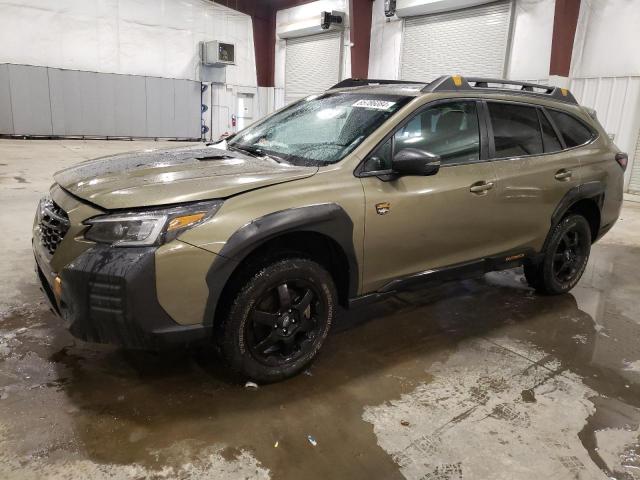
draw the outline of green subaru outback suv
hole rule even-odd
[[[84,340],[145,348],[209,341],[232,369],[242,375],[265,383],[294,375],[310,363],[325,340],[339,305],[350,307],[388,295],[410,285],[449,280],[522,265],[529,284],[542,294],[563,294],[577,284],[588,261],[591,244],[613,227],[621,207],[626,155],[618,151],[591,111],[579,106],[568,90],[510,81],[447,76],[430,83],[347,80],[322,93],[291,104],[218,144],[116,155],[82,163],[56,173],[49,194],[39,204],[33,228],[33,245],[39,278],[55,310],[65,319],[72,334]]]

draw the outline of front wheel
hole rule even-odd
[[[565,293],[572,289],[579,281],[586,267],[589,258],[591,245],[591,232],[589,224],[583,216],[575,214],[571,214],[562,219],[554,229],[547,244],[543,259],[538,265],[525,265],[524,272],[529,285],[541,293],[553,295]]]
[[[278,381],[292,376],[304,369],[314,358],[325,340],[335,314],[336,295],[334,283],[329,273],[317,263],[304,258],[289,258],[271,263],[245,279],[244,284],[236,294],[221,330],[221,350],[224,358],[234,371],[244,377],[263,383]]]

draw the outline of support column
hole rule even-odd
[[[216,0],[216,3],[251,16],[252,20],[256,67],[257,83],[259,87],[274,87],[274,82],[275,36],[275,16],[277,9],[273,3],[260,0]]]
[[[349,18],[350,26],[350,39],[353,46],[351,48],[351,76],[354,78],[360,78],[364,79],[368,78],[368,71],[372,14],[373,0],[350,0]]]
[[[550,64],[550,84],[568,89],[569,83],[569,74],[571,63],[573,47],[578,20],[581,0],[556,0],[553,30],[551,55]]]

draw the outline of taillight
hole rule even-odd
[[[615,155],[615,159],[618,164],[620,165],[624,172],[626,170],[628,162],[628,156],[626,153],[620,152]]]

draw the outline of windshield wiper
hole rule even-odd
[[[243,152],[253,157],[257,158],[261,158],[261,155],[258,154],[254,151],[247,147],[240,147],[233,145],[227,145],[228,150]]]
[[[271,153],[265,153],[260,149],[252,147],[246,146],[238,147],[240,146],[228,146],[228,148],[246,153],[253,157],[258,158],[262,158],[266,157],[274,160],[279,163],[283,163],[290,164],[286,160],[278,156]]]
[[[269,153],[270,154],[266,154],[266,156],[274,160],[279,163],[290,164],[292,164],[280,156],[279,156]]]

